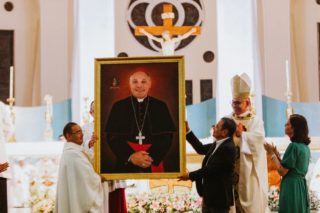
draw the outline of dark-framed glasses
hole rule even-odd
[[[79,130],[77,131],[70,133],[74,135],[77,134],[81,134],[82,132],[82,130]]]
[[[234,106],[238,106],[240,105],[245,101],[236,100],[234,100],[230,103]]]

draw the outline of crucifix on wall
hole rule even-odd
[[[173,12],[172,5],[170,4],[163,4],[163,13],[160,15],[163,20],[163,26],[137,26],[135,29],[135,36],[146,36],[151,39],[160,43],[161,45],[163,55],[174,55],[175,46],[182,40],[192,35],[199,35],[201,31],[201,26],[173,26],[173,20],[175,16]],[[163,37],[156,37],[161,36]],[[176,36],[178,37],[171,37]]]

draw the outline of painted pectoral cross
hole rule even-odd
[[[136,139],[140,141],[139,142],[140,145],[143,144],[143,141],[141,141],[145,139],[145,136],[143,136],[141,131],[140,130],[138,136],[136,136]]]

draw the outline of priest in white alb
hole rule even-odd
[[[257,117],[251,109],[250,94],[251,82],[249,77],[246,73],[241,75],[237,75],[233,77],[231,82],[233,99],[232,102],[233,113],[229,116],[234,119],[237,124],[237,129],[234,137],[234,141],[236,145],[238,154],[235,167],[234,190],[235,196],[236,212],[247,213],[262,213],[269,212],[267,197],[268,187],[267,164],[266,153],[263,145],[265,141],[265,133],[263,123],[263,121]]]
[[[95,172],[93,167],[82,145],[83,141],[83,135],[81,127],[75,123],[71,122],[64,127],[63,133],[67,141],[65,144],[59,167],[59,175],[57,187],[57,194],[55,210],[56,213],[65,213],[69,212],[86,213],[103,213],[103,189],[102,184],[103,178]],[[96,137],[92,136],[92,140],[96,140]]]

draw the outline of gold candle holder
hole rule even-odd
[[[293,113],[294,115],[294,111],[292,107],[291,106],[291,105],[287,107],[286,110],[286,115],[288,119]]]
[[[90,119],[90,114],[88,108],[88,97],[85,97],[83,98],[84,102],[84,110],[82,118],[83,122],[83,124],[85,124],[89,123]]]
[[[287,104],[286,113],[286,117],[289,118],[293,113],[294,115],[294,110],[291,104],[292,102],[292,92],[288,91],[286,92],[287,100]]]
[[[44,100],[46,104],[46,108],[45,117],[46,124],[43,136],[44,137],[44,141],[53,141],[53,132],[52,123],[53,117],[52,119],[53,111],[52,100],[52,96],[47,94],[46,94],[44,98]]]
[[[9,104],[10,113],[11,125],[12,123],[11,127],[10,134],[8,138],[8,142],[10,143],[14,143],[16,142],[15,127],[15,121],[16,115],[13,108],[15,100],[15,98],[11,97],[7,99],[7,101]]]

